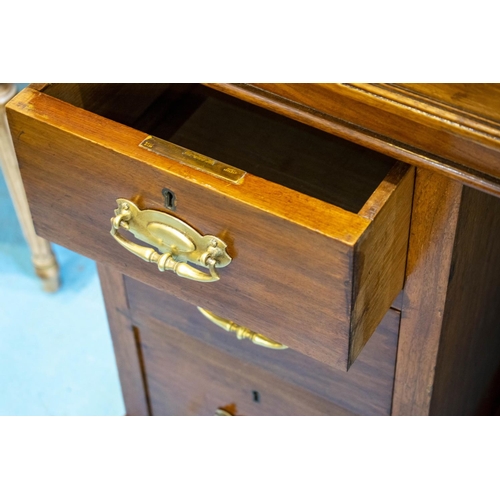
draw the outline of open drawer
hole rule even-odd
[[[46,238],[118,269],[122,273],[232,320],[318,360],[344,370],[351,365],[403,286],[413,185],[414,169],[380,154],[200,85],[170,84],[53,84],[29,86],[8,104],[8,117],[37,233]],[[159,270],[159,260],[182,275],[221,277],[218,281],[201,282]],[[122,246],[151,248],[147,263]],[[144,219],[133,232],[130,220]],[[110,236],[110,218],[116,225]],[[149,227],[148,236],[137,232]]]

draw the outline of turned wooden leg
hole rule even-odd
[[[58,266],[48,241],[36,235],[27,199],[23,185],[6,117],[5,104],[14,96],[16,89],[14,84],[0,84],[0,162],[7,186],[10,194],[25,238],[30,248],[36,273],[42,279],[44,290],[48,292],[55,292],[59,287],[59,271]]]

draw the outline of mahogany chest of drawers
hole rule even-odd
[[[500,90],[496,85],[423,85],[263,84],[259,85],[131,84],[54,84],[29,86],[8,104],[9,123],[38,234],[97,260],[128,415],[366,415],[491,414],[498,410],[500,383],[500,263],[500,201]]]

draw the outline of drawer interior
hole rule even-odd
[[[395,163],[394,159],[259,107],[198,84],[51,84],[43,90],[46,94],[136,129],[244,170],[259,177],[337,206],[352,213],[358,213],[386,176]]]

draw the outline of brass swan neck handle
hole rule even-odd
[[[229,320],[216,315],[209,311],[200,307],[196,308],[208,319],[213,323],[225,330],[229,332],[234,333],[239,340],[246,339],[250,340],[253,343],[260,346],[272,349],[280,350],[287,349],[288,347],[271,339],[242,326],[239,325]]]

